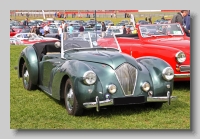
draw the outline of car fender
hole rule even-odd
[[[32,84],[37,85],[38,83],[38,60],[35,50],[32,46],[26,46],[28,47],[24,48],[20,55],[18,63],[18,76],[19,78],[22,77],[22,68],[24,61],[26,64],[27,68],[29,72],[30,79],[32,82]]]
[[[60,100],[61,97],[62,99],[62,94],[64,90],[62,88],[68,78],[71,80],[74,87],[74,91],[76,96],[76,98],[81,105],[84,102],[90,101],[94,101],[96,96],[99,96],[100,99],[103,99],[102,90],[102,86],[97,76],[97,80],[95,84],[93,85],[87,85],[83,83],[83,74],[87,71],[92,70],[93,72],[92,68],[82,61],[74,60],[68,60],[54,70],[54,73],[52,81],[52,96],[56,99]]]
[[[162,92],[166,92],[168,91],[172,92],[173,88],[173,81],[175,80],[168,81],[164,80],[164,78],[162,76],[162,71],[167,67],[171,67],[167,62],[159,58],[155,57],[141,57],[136,59],[137,62],[140,63],[146,67],[149,72],[152,79],[152,80],[154,87],[154,93]],[[168,86],[166,85],[170,85],[170,89],[166,87],[164,88],[163,89],[163,85]]]

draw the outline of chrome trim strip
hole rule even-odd
[[[99,107],[104,106],[113,105],[114,103],[113,104],[113,99],[108,100],[110,99],[108,99],[103,101],[98,101],[98,103]],[[85,102],[87,103],[83,103],[83,106],[86,108],[92,108],[97,107],[97,102]]]
[[[83,106],[86,108],[95,108],[96,106],[96,110],[99,111],[100,107],[103,106],[107,106],[112,105],[114,104],[113,99],[109,99],[102,101],[98,101],[98,98],[96,98],[96,102],[89,102],[83,103]],[[168,102],[177,100],[179,98],[176,96],[170,96],[170,98],[169,100],[169,96],[165,96],[163,97],[147,97],[147,102]]]
[[[183,65],[178,68],[180,68],[180,72],[190,72],[190,65]],[[189,70],[181,70],[181,68],[189,68]]]
[[[100,108],[99,102],[99,98],[100,97],[96,96],[96,111],[99,112]]]
[[[167,96],[165,97],[147,97],[147,102],[168,102],[169,101],[169,97]],[[170,101],[174,101],[178,99],[178,97],[176,96],[170,96]]]
[[[123,52],[121,50],[121,47],[120,47],[118,42],[114,33],[113,32],[113,36],[116,43],[118,47],[119,52]]]
[[[186,78],[190,77],[190,73],[186,74],[174,74],[174,78]]]

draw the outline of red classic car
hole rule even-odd
[[[18,25],[16,26],[12,26],[12,28],[15,32],[20,33],[24,27],[23,25]]]
[[[186,36],[182,28],[179,23],[176,23],[172,24],[161,24],[141,25],[137,26],[137,33],[135,34],[128,34],[116,35],[116,40],[118,41],[118,45],[121,49],[122,52],[131,55],[136,58],[139,58],[145,56],[152,56],[160,58],[169,63],[174,70],[175,76],[174,81],[190,81],[190,38]],[[108,40],[110,38],[107,36],[104,37],[106,38],[102,38],[97,41],[97,45],[104,47],[111,45]]]
[[[11,37],[17,34],[16,30],[15,32],[11,27],[10,30],[10,37]]]

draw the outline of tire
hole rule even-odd
[[[37,87],[33,84],[32,83],[32,82],[29,77],[29,72],[27,68],[26,63],[23,64],[22,73],[22,77],[23,85],[25,89],[30,91],[31,90],[35,90],[36,88]]]
[[[162,107],[163,103],[164,102],[150,102],[152,103],[147,103],[147,106],[154,109],[160,109]]]
[[[65,82],[64,94],[65,106],[67,111],[69,115],[77,116],[81,116],[83,112],[83,107],[82,107],[79,105],[75,95],[72,83],[69,78],[68,80],[67,78],[66,84]]]

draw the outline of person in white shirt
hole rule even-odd
[[[44,35],[48,34],[49,32],[49,24],[47,24],[44,28]]]
[[[61,26],[62,24],[62,31],[64,32],[65,25],[65,21],[63,19]]]
[[[135,26],[135,18],[133,14],[131,14],[131,18],[130,19],[131,23],[133,26],[134,28]]]
[[[58,28],[58,33],[61,39],[62,30],[62,26],[61,24]]]

